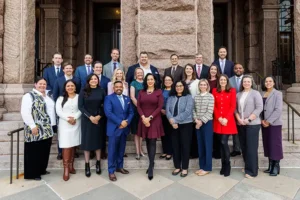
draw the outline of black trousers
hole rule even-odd
[[[179,124],[177,129],[173,129],[172,134],[172,139],[173,153],[173,157],[174,167],[177,169],[184,169],[184,170],[188,169],[189,165],[189,163],[190,149],[193,131],[193,123],[189,123],[185,124]]]
[[[236,126],[238,127],[239,137],[242,153],[243,159],[245,163],[245,173],[251,176],[257,176],[258,172],[258,156],[259,136],[259,132],[261,125],[246,125],[244,126]]]
[[[25,142],[24,151],[24,178],[27,179],[32,179],[40,177],[45,172],[47,168],[50,154],[50,150],[52,141],[52,137],[47,139],[39,141],[33,142]]]
[[[220,150],[221,146],[220,141],[219,134],[215,133],[213,133],[213,157],[220,157],[221,155],[221,148]]]
[[[228,143],[228,140],[230,135],[224,134],[218,134],[219,139],[221,146],[221,156],[222,164],[229,164],[230,160],[230,151]]]
[[[173,154],[172,143],[171,135],[172,133],[172,127],[169,122],[166,116],[164,115],[162,115],[162,120],[165,136],[162,136],[161,139],[163,151],[164,154],[171,155]]]

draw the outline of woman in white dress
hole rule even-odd
[[[113,83],[116,81],[122,81],[123,83],[123,93],[121,94],[128,96],[129,96],[128,93],[129,95],[128,89],[129,91],[128,87],[128,83],[126,82],[125,81],[125,76],[123,71],[119,68],[116,68],[114,72],[112,77],[111,82],[108,83],[107,89],[108,91],[107,90],[107,95],[109,95],[113,93],[114,93],[113,87]]]
[[[58,135],[59,145],[63,150],[63,161],[64,171],[63,178],[65,181],[69,180],[69,174],[75,174],[76,172],[73,165],[74,161],[75,147],[81,144],[81,113],[78,107],[78,94],[75,93],[76,89],[76,83],[72,80],[67,80],[64,85],[64,91],[63,96],[58,97],[56,104],[56,111],[59,118]]]

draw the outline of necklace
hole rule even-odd
[[[147,94],[152,94],[154,90],[147,90]]]

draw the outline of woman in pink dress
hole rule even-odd
[[[163,96],[161,91],[156,84],[156,78],[152,74],[148,73],[145,78],[143,83],[145,88],[139,92],[137,103],[137,108],[138,112],[142,119],[139,121],[137,134],[141,137],[146,139],[147,148],[149,160],[149,166],[147,171],[149,180],[153,179],[154,160],[156,152],[156,140],[162,136],[164,136],[164,132],[161,119],[160,112],[163,106],[164,101]]]

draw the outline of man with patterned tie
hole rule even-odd
[[[123,174],[127,174],[130,172],[123,168],[124,160],[123,156],[125,152],[126,142],[126,138],[129,133],[129,126],[133,117],[134,113],[132,105],[131,100],[128,96],[122,95],[123,91],[123,82],[119,81],[115,81],[113,89],[114,89],[114,93],[105,97],[104,108],[105,114],[107,118],[107,136],[109,137],[108,148],[108,169],[109,179],[112,181],[116,181],[117,179],[115,172],[119,172]]]
[[[86,78],[89,74],[93,73],[93,68],[92,66],[93,58],[91,54],[86,54],[84,58],[84,61],[85,65],[79,66],[76,69],[75,73],[75,77],[79,78],[80,80],[81,85],[81,89],[85,87],[86,83]]]
[[[53,60],[53,66],[49,67],[44,69],[43,74],[43,78],[45,78],[47,82],[47,90],[51,91],[51,93],[52,93],[55,83],[57,79],[58,78],[64,76],[64,73],[62,69],[61,64],[63,61],[62,54],[58,52],[57,52],[53,54],[52,62]]]
[[[114,70],[117,68],[120,68],[124,73],[124,69],[122,64],[118,62],[118,61],[120,54],[119,49],[114,48],[111,52],[111,56],[112,60],[108,63],[104,65],[103,70],[103,75],[110,79],[110,81],[113,75]]]
[[[178,81],[183,79],[183,67],[179,66],[178,62],[179,60],[179,56],[175,54],[173,54],[170,56],[171,64],[172,66],[168,68],[166,68],[164,72],[164,76],[171,76],[173,79],[175,84]]]
[[[234,63],[231,61],[226,59],[227,54],[227,50],[226,47],[222,46],[221,46],[218,51],[218,54],[219,58],[214,61],[213,64],[216,64],[218,67],[221,74],[226,74],[230,79],[233,75],[234,77]]]
[[[203,64],[203,55],[200,53],[199,53],[195,55],[195,62],[196,64],[194,66],[196,74],[197,79],[204,79],[202,78],[207,79],[208,77],[209,67],[207,65]]]

